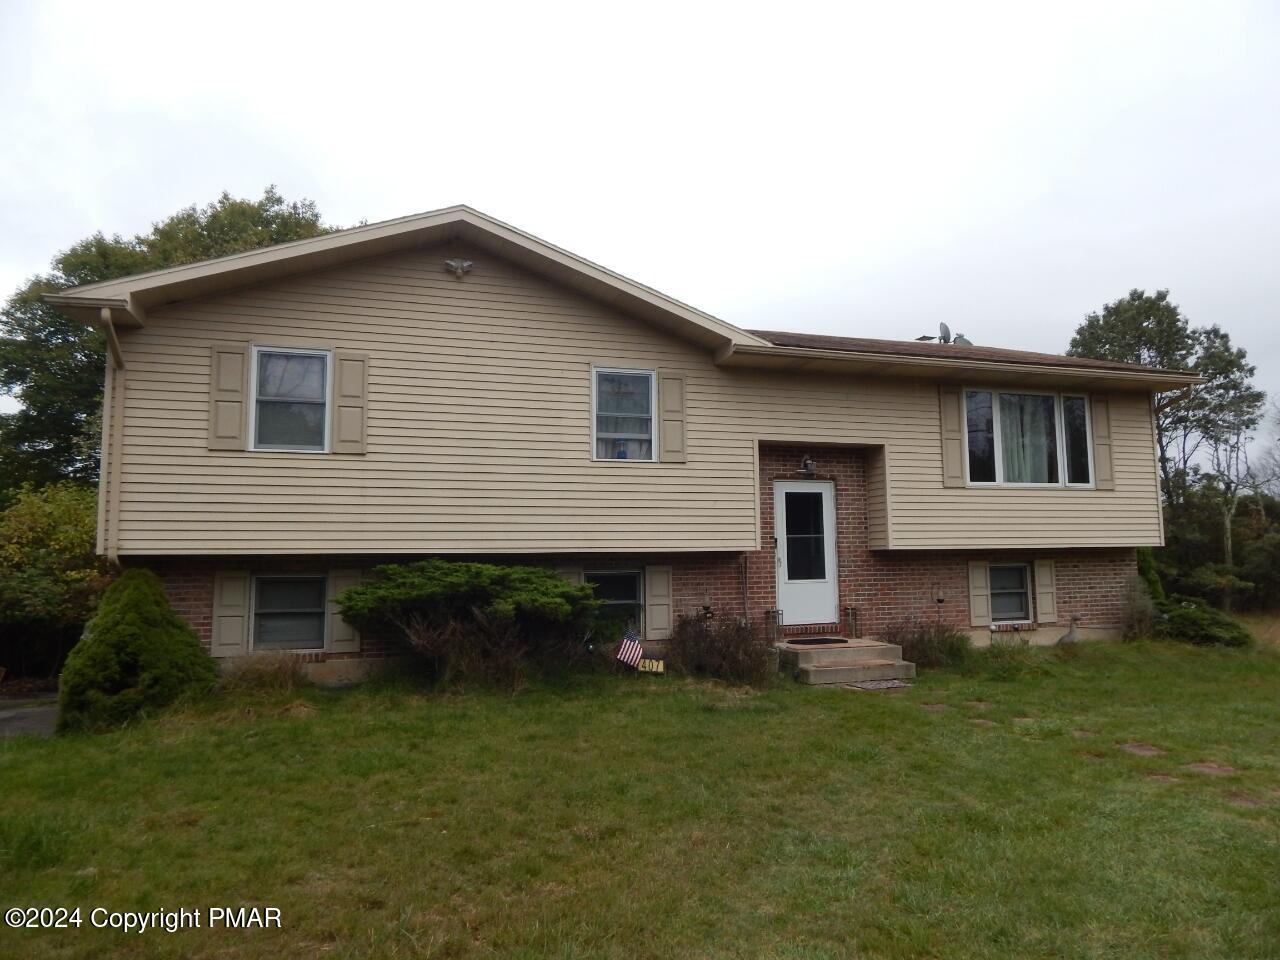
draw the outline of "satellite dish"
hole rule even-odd
[[[951,333],[949,327],[944,321],[939,324],[939,341],[942,343],[951,343]]]
[[[972,346],[972,342],[966,338],[963,334],[958,334],[954,336],[953,345],[966,346]]]

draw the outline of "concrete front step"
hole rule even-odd
[[[830,665],[819,663],[803,666],[798,669],[798,679],[805,684],[816,685],[837,685],[874,680],[901,679],[915,678],[916,673],[915,664],[898,659],[893,660],[870,659],[851,664],[837,665]]]
[[[814,645],[803,645],[783,643],[779,645],[779,661],[782,666],[794,669],[819,664],[826,666],[846,666],[870,660],[901,660],[902,654],[900,646],[864,639],[846,641],[836,640],[830,644]]]

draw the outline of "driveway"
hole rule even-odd
[[[27,735],[42,737],[51,737],[55,729],[57,714],[57,705],[56,694],[30,696],[16,699],[0,699],[0,738]]]

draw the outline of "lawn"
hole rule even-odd
[[[1280,956],[1280,653],[1098,643],[1071,658],[1039,652],[1030,671],[1011,679],[933,672],[898,694],[818,690],[789,685],[758,692],[656,677],[592,678],[518,694],[429,695],[399,686],[234,699],[182,711],[111,736],[0,742],[0,905],[55,905],[138,910],[247,904],[279,907],[283,929],[130,934],[95,929],[0,932],[2,957],[138,957],[917,958],[1259,958]]]

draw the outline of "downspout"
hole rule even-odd
[[[118,464],[123,418],[123,405],[126,382],[125,364],[110,307],[104,307],[100,309],[97,324],[106,337],[108,347],[105,368],[100,448],[100,465],[98,511],[98,552],[114,563],[119,563],[118,533],[119,495]]]

